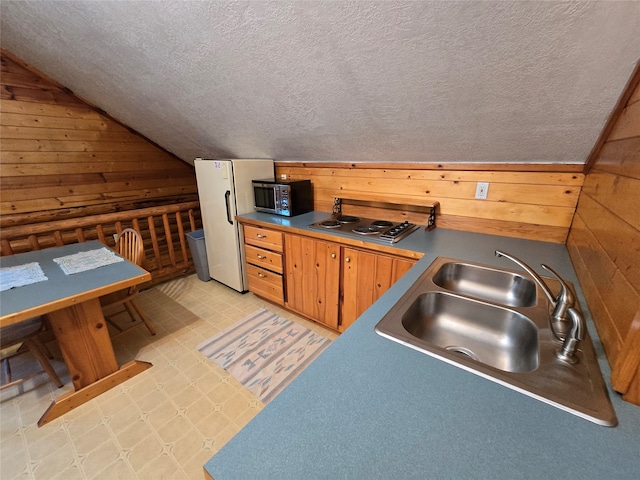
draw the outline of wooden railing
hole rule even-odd
[[[40,223],[3,228],[0,232],[0,255],[2,256],[92,240],[98,240],[110,247],[114,246],[118,234],[127,227],[135,228],[143,237],[145,248],[145,259],[142,266],[153,275],[151,285],[194,271],[194,266],[187,243],[186,234],[202,227],[198,201],[194,201],[173,205],[161,206]]]

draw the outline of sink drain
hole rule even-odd
[[[464,347],[456,346],[446,346],[445,349],[462,355],[477,361],[479,361],[478,357],[470,350]]]

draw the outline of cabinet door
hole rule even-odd
[[[287,297],[287,307],[337,330],[338,326],[340,275],[340,245],[295,235],[285,234],[285,278]]]
[[[348,248],[343,248],[343,285],[340,327],[339,331],[344,331],[370,306],[413,266],[416,261],[403,258],[384,255]]]

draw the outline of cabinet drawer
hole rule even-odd
[[[283,280],[283,276],[278,274],[250,264],[247,264],[247,273],[249,285],[249,290],[257,295],[265,298],[280,305],[284,305]]]
[[[253,245],[259,247],[280,252],[283,250],[283,233],[248,225],[244,225],[244,230],[245,244]]]
[[[283,270],[282,254],[249,245],[245,245],[246,261],[251,264],[282,274]]]

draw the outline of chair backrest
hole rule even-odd
[[[116,251],[123,257],[139,266],[141,266],[143,258],[144,248],[142,239],[140,235],[135,229],[127,228],[120,233],[116,246]]]
[[[34,317],[22,322],[20,322],[4,327],[0,328],[0,348],[3,350],[23,342],[27,339],[37,334],[43,330],[43,323],[41,317]]]

